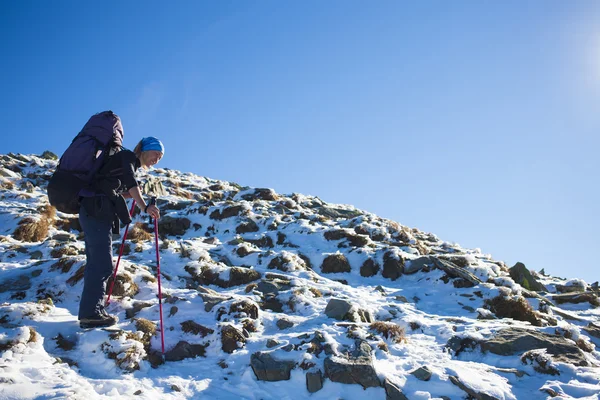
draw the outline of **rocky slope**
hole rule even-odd
[[[47,202],[44,188],[57,162],[53,154],[38,155],[0,155],[0,392],[9,398],[93,398],[107,396],[129,398],[336,398],[427,399],[431,398],[520,399],[530,397],[597,398],[600,388],[600,318],[597,283],[591,285],[581,280],[565,280],[529,270],[520,263],[511,268],[487,255],[347,205],[328,204],[313,196],[297,194],[285,195],[163,168],[140,173],[145,192],[155,193],[163,216],[158,224],[163,294],[165,356],[161,356],[157,271],[153,232],[143,217],[137,215],[129,230],[109,310],[121,318],[116,328],[81,331],[75,321],[85,265],[84,246],[77,217],[56,212]],[[116,234],[114,244],[116,257],[122,238]]]

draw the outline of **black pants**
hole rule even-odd
[[[101,313],[104,308],[104,297],[106,289],[106,282],[112,274],[114,266],[112,256],[112,229],[115,213],[113,203],[105,196],[82,198],[79,218],[84,234],[86,254],[86,263],[84,275],[84,286],[80,302],[79,319],[92,317]]]

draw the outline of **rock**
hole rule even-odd
[[[276,324],[279,329],[282,330],[289,328],[294,326],[294,323],[286,319],[279,319]]]
[[[463,268],[457,265],[450,261],[444,260],[439,258],[431,257],[436,267],[444,271],[451,278],[460,278],[470,283],[468,285],[463,283],[462,287],[472,287],[477,285],[481,283],[481,280],[470,272]]]
[[[246,342],[246,338],[244,337],[243,333],[233,326],[226,324],[221,327],[221,336],[222,350],[229,354],[233,353],[237,349],[242,348]]]
[[[30,258],[34,260],[38,260],[42,258],[43,257],[43,253],[41,251],[37,250],[35,251],[34,251],[30,254]]]
[[[351,268],[349,263],[345,256],[341,254],[333,254],[326,257],[322,264],[321,269],[322,273],[337,273],[350,272]]]
[[[253,192],[248,192],[240,193],[240,197],[244,200],[249,201],[259,200],[270,201],[275,201],[279,200],[279,197],[273,189],[267,188],[255,188]]]
[[[349,301],[338,299],[331,299],[328,303],[326,307],[325,312],[328,317],[333,318],[340,321],[348,319],[348,315],[351,311],[352,305]]]
[[[274,381],[289,380],[291,371],[296,364],[292,361],[280,361],[273,358],[270,353],[264,352],[259,352],[252,354],[250,364],[258,380],[267,381]]]
[[[360,269],[360,272],[361,276],[365,277],[369,277],[373,276],[377,274],[380,268],[379,264],[375,261],[373,259],[369,258],[363,264]]]
[[[363,309],[358,309],[357,312],[361,322],[367,323],[371,323],[374,322],[374,319],[371,313],[371,312],[368,311]],[[354,321],[357,322],[359,321]]]
[[[360,384],[363,388],[372,387],[379,387],[381,384],[372,363],[371,352],[370,346],[365,342],[359,339],[355,343],[356,349],[350,356],[329,356],[324,360],[325,374],[331,381],[336,382],[350,384]]]
[[[400,257],[396,258],[390,251],[384,255],[384,263],[382,275],[384,277],[392,280],[393,281],[399,278],[404,272],[404,260]]]
[[[418,379],[422,381],[428,381],[431,379],[432,373],[430,369],[426,366],[424,366],[415,370],[410,373]]]
[[[12,279],[10,278],[0,284],[0,294],[8,291],[25,291],[31,288],[31,284],[30,277],[26,275],[21,275]]]
[[[468,394],[472,398],[476,400],[500,400],[495,397],[489,395],[485,393],[478,392],[462,383],[458,377],[454,376],[449,376],[450,381]]]
[[[266,310],[270,310],[276,312],[283,312],[283,305],[276,295],[270,294],[265,296],[264,300],[260,303],[261,309]]]
[[[186,333],[190,333],[195,335],[199,335],[202,337],[204,337],[215,332],[213,329],[205,327],[191,320],[181,322],[182,331]]]
[[[545,348],[548,354],[551,354],[554,360],[578,366],[588,366],[589,364],[583,352],[578,348],[576,344],[568,340],[561,336],[548,334],[532,330],[520,328],[507,328],[499,331],[494,338],[480,343],[482,352],[489,352],[500,355],[511,355],[525,352],[531,350]]]
[[[175,347],[169,351],[165,352],[165,361],[180,361],[187,358],[194,358],[198,356],[205,356],[205,350],[208,345],[192,344],[185,341],[179,341]]]
[[[259,228],[257,224],[252,220],[247,220],[249,221],[243,223],[236,227],[236,233],[239,234],[254,232],[260,231],[259,230]]]
[[[423,256],[412,260],[409,260],[407,264],[405,264],[404,271],[405,274],[410,274],[415,273],[423,269],[423,268],[435,266],[433,260],[428,256]]]
[[[272,339],[268,339],[266,345],[267,348],[272,348],[277,346],[281,343],[276,340]]]
[[[593,337],[600,338],[600,326],[590,322],[587,326],[588,327],[584,327],[583,330]]]
[[[306,383],[307,389],[309,393],[314,393],[322,389],[323,385],[323,374],[320,369],[316,371],[311,371],[307,372],[306,377]]]
[[[386,394],[386,400],[408,400],[408,399],[403,393],[396,385],[386,378],[384,384],[384,386]]]
[[[517,262],[513,267],[509,269],[509,273],[511,278],[517,283],[526,289],[534,291],[547,291],[544,285],[543,285],[537,281],[523,263]]]
[[[134,302],[133,307],[126,310],[126,318],[129,319],[133,318],[138,312],[145,308],[153,306],[152,305],[152,303],[146,302]]]
[[[250,300],[244,299],[245,300],[238,301],[231,304],[229,312],[230,314],[243,313],[248,317],[252,319],[258,319],[258,305],[254,303],[254,302]],[[238,317],[242,317],[241,315]]]
[[[280,290],[289,290],[292,285],[283,283],[276,281],[268,281],[262,280],[258,285],[256,289],[261,292],[265,295],[270,294],[278,295]]]
[[[209,288],[206,288],[202,286],[198,286],[197,289],[198,292],[205,304],[205,311],[210,312],[214,307],[216,305],[231,298],[226,296],[221,295],[217,292]]]
[[[236,205],[238,206],[227,207],[222,210],[216,210],[211,213],[209,217],[212,219],[217,220],[221,220],[235,216],[239,215],[244,211],[244,207],[240,205]]]
[[[554,375],[560,375],[560,372],[552,363],[551,357],[548,355],[544,349],[537,349],[528,351],[522,355],[520,359],[523,364],[529,364],[533,365],[534,370],[538,372],[543,374]]]
[[[569,303],[576,304],[586,302],[596,307],[600,306],[600,302],[597,295],[593,292],[587,292],[583,293],[565,294],[560,294],[552,295],[552,300],[558,304]]]
[[[190,228],[191,224],[190,220],[186,218],[177,218],[169,216],[164,216],[159,219],[159,232],[164,235],[182,236]]]
[[[77,241],[77,239],[75,235],[67,233],[57,233],[50,238],[53,240],[57,240],[55,241],[63,243],[66,242],[73,242]]]

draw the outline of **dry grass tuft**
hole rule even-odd
[[[144,223],[137,221],[133,226],[128,232],[127,239],[132,241],[136,243],[146,241],[153,239],[153,235],[145,229],[147,229]]]
[[[592,343],[582,338],[579,338],[576,342],[577,346],[582,350],[589,353],[593,352],[595,349],[595,345]]]
[[[56,208],[51,205],[48,204],[41,206],[38,210],[43,218],[45,218],[49,220],[49,221],[53,221],[55,219],[56,215]]]
[[[30,217],[26,217],[18,223],[18,226],[13,233],[13,237],[17,240],[25,242],[38,242],[43,240],[47,235],[49,230],[50,224],[48,218],[42,218],[38,220],[34,218]]]
[[[319,298],[323,296],[322,292],[318,289],[314,287],[310,287],[308,290],[315,296],[313,297]]]
[[[140,318],[136,320],[136,328],[137,330],[142,332],[146,335],[150,337],[153,336],[156,332],[156,325],[152,322],[146,319]]]
[[[485,306],[499,318],[509,318],[517,320],[529,322],[535,326],[543,326],[535,311],[523,296],[509,297],[500,295],[491,299],[485,300]]]
[[[377,332],[387,339],[392,339],[395,343],[399,343],[407,341],[404,328],[401,327],[393,323],[380,321],[376,321],[370,325],[370,329]]]

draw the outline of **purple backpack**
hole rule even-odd
[[[59,211],[70,214],[79,214],[79,199],[81,195],[94,193],[93,185],[98,171],[100,169],[112,148],[121,149],[123,137],[123,130],[120,118],[111,111],[105,111],[94,115],[90,118],[81,131],[74,139],[62,156],[55,171],[48,184],[48,194],[49,202]]]

